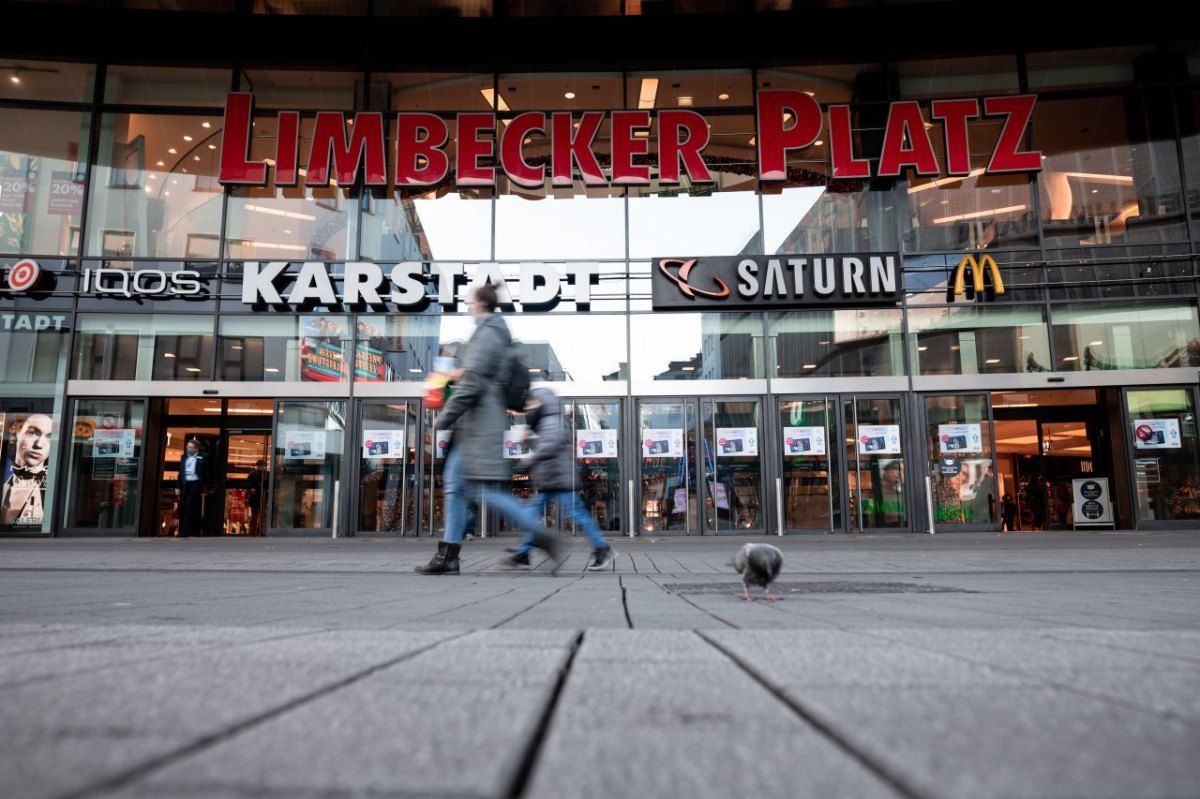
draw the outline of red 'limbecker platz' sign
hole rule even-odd
[[[527,112],[508,118],[497,136],[495,113],[470,112],[457,114],[453,159],[447,151],[449,128],[446,119],[428,112],[398,112],[394,184],[397,188],[431,186],[444,182],[452,168],[457,186],[493,186],[498,168],[515,184],[540,188],[548,175],[553,186],[571,186],[576,169],[586,186],[650,184],[651,125],[657,121],[658,183],[678,184],[684,172],[693,184],[714,181],[702,156],[709,142],[709,125],[701,113],[669,108],[652,117],[649,110],[566,112]],[[928,120],[917,101],[892,102],[878,152],[855,152],[850,105],[832,105],[825,114],[814,97],[796,90],[763,90],[758,93],[756,132],[759,177],[766,182],[787,179],[787,153],[813,146],[827,125],[832,179],[872,178],[870,162],[877,159],[876,177],[898,176],[908,167],[921,176],[967,176],[971,169],[969,144],[972,121],[985,117],[1002,123],[985,173],[1027,172],[1041,169],[1041,152],[1021,149],[1037,96],[1025,95],[931,101]],[[356,112],[349,127],[343,112],[318,112],[313,128],[304,184],[325,187],[333,175],[340,185],[353,185],[363,165],[367,186],[388,186],[385,122],[382,112]],[[219,182],[226,185],[261,186],[269,184],[269,160],[248,160],[253,112],[253,94],[229,93],[226,102]],[[279,111],[273,169],[275,186],[295,186],[299,181],[300,112]],[[592,145],[606,120],[610,123],[611,177],[606,177]],[[535,136],[549,141],[550,159],[526,160],[526,140]],[[944,172],[939,166],[927,123],[940,123],[945,155]]]

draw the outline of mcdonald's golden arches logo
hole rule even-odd
[[[977,260],[973,255],[965,255],[955,268],[948,298],[951,302],[956,295],[965,295],[967,299],[984,296],[985,291],[990,291],[993,296],[1006,293],[997,263],[991,255],[986,254]],[[967,284],[966,277],[969,272],[972,281]],[[990,286],[986,278],[990,271]]]

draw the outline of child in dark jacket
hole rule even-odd
[[[577,529],[582,529],[592,544],[593,552],[587,569],[598,572],[612,564],[616,553],[614,548],[606,542],[595,520],[585,509],[574,484],[576,466],[573,447],[568,439],[562,416],[560,398],[548,388],[538,387],[530,390],[526,407],[526,419],[534,435],[529,463],[530,475],[538,493],[527,505],[541,514],[549,501],[555,501],[562,507],[566,516],[574,521]],[[508,566],[529,566],[529,552],[536,544],[536,536],[527,533],[508,562]]]

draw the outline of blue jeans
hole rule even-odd
[[[540,492],[529,501],[524,507],[532,511],[539,519],[549,501],[555,501],[564,510],[564,514],[574,522],[577,529],[582,529],[595,549],[606,549],[608,545],[594,518],[584,507],[577,492],[569,490]],[[527,533],[518,546],[518,552],[527,553],[532,549],[533,534]]]
[[[449,544],[462,544],[470,502],[483,502],[507,518],[517,526],[529,532],[546,533],[539,513],[531,507],[524,504],[509,492],[501,489],[492,483],[469,480],[463,476],[463,457],[460,449],[452,446],[447,456],[443,472],[443,494],[445,525],[443,541]]]

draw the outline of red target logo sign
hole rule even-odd
[[[38,263],[30,259],[23,259],[14,265],[8,272],[7,280],[9,288],[16,291],[24,291],[33,287],[39,280],[42,274],[42,269]]]

